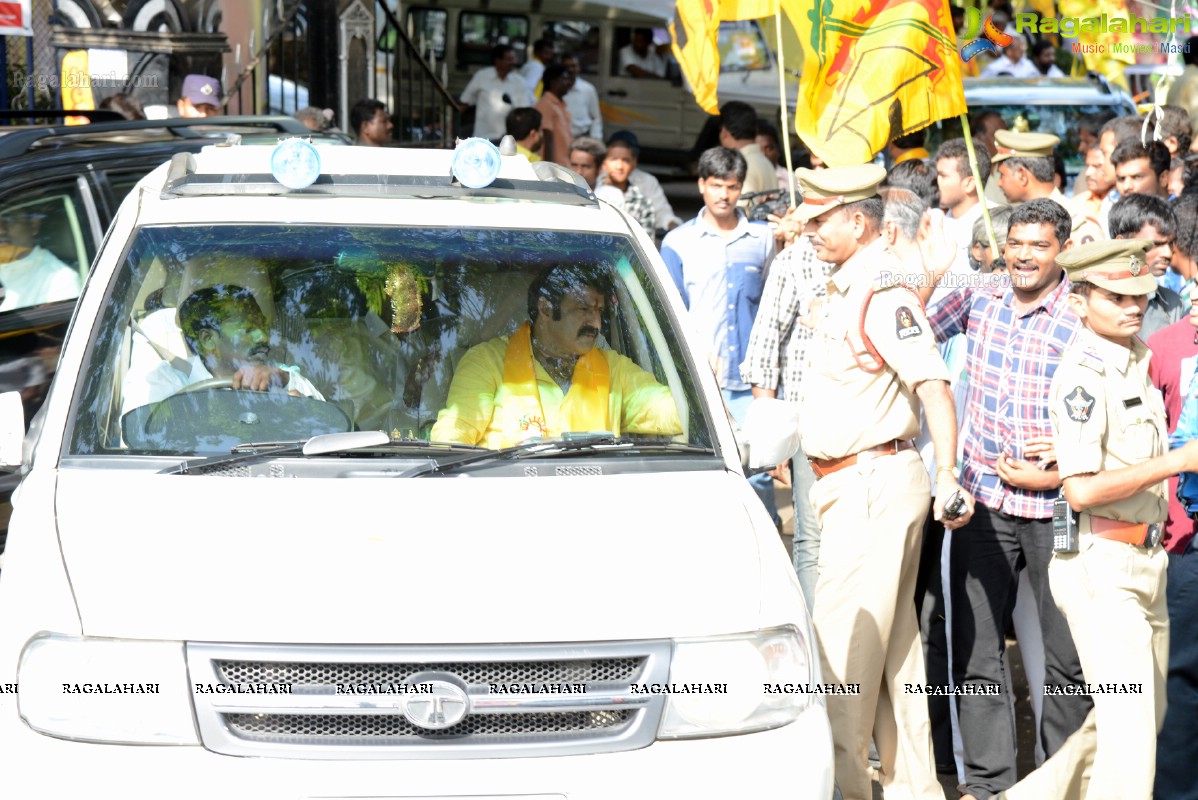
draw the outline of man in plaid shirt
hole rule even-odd
[[[751,385],[753,397],[779,397],[790,402],[799,403],[799,387],[808,344],[814,335],[814,328],[805,322],[815,303],[826,294],[826,283],[833,266],[817,259],[809,237],[801,237],[773,259],[740,371],[742,380]],[[790,470],[794,515],[792,555],[796,572],[809,608],[813,606],[820,537],[819,524],[809,497],[816,478],[802,449],[793,458]],[[779,465],[779,478],[785,483],[786,465]]]
[[[1033,199],[1016,207],[1011,217],[1005,253],[1009,267],[1000,283],[962,287],[928,310],[929,321],[939,341],[964,331],[967,341],[968,394],[966,403],[961,484],[978,500],[972,520],[953,536],[951,561],[953,678],[956,686],[1004,686],[999,695],[969,694],[957,699],[968,792],[963,797],[989,798],[1017,781],[1011,687],[1004,663],[1005,634],[1011,622],[1020,569],[1027,571],[1040,621],[1046,660],[1045,685],[1081,684],[1081,668],[1068,626],[1051,595],[1046,569],[1052,554],[1052,504],[1059,489],[1047,402],[1049,387],[1063,352],[1082,326],[1066,302],[1070,284],[1054,258],[1070,245],[1071,215],[1052,199]],[[1046,754],[1051,755],[1083,721],[1091,704],[1087,696],[1044,696],[1040,738]]]

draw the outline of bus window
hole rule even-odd
[[[445,56],[448,22],[448,12],[443,9],[439,9],[420,7],[415,7],[408,11],[408,23],[414,34],[414,42],[418,44],[423,40],[431,48],[438,62],[443,61]]]
[[[559,58],[568,53],[578,58],[582,75],[597,75],[599,71],[600,28],[597,24],[581,21],[548,21],[543,25],[542,37],[554,42]]]
[[[529,22],[526,16],[470,11],[463,11],[459,18],[457,53],[457,67],[461,69],[472,66],[492,66],[491,48],[497,44],[508,44],[514,47],[518,61],[521,65],[525,58],[528,41]]]

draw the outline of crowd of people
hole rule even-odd
[[[1194,292],[1198,194],[1188,114],[1166,105],[1155,139],[1143,140],[1140,117],[1086,120],[1080,142],[1086,168],[1069,198],[1056,167],[1057,136],[1006,130],[1002,117],[975,118],[976,173],[964,139],[948,139],[930,156],[915,141],[892,144],[893,165],[798,171],[803,203],[776,221],[778,251],[754,266],[764,275],[743,350],[729,348],[745,319],[729,315],[701,340],[717,367],[741,356],[737,389],[798,403],[803,449],[774,473],[794,489],[794,564],[813,615],[825,679],[858,683],[873,690],[849,701],[829,696],[840,790],[845,798],[869,798],[871,736],[881,783],[901,796],[940,798],[936,773],[957,776],[963,798],[1185,798],[1198,791],[1196,636],[1187,598],[1198,574],[1193,519],[1177,495],[1177,475],[1195,469],[1194,449],[1178,422],[1186,405],[1198,412],[1198,292]],[[1028,673],[1043,765],[1020,780],[1007,636],[1015,629]],[[711,310],[734,305],[733,260],[716,255],[703,279],[730,288],[690,312],[710,328]],[[661,251],[685,299],[692,283],[680,283],[668,237]],[[854,419],[853,426],[803,425],[802,420]],[[945,514],[949,498],[964,498],[962,514]],[[915,511],[900,502],[919,495],[932,498]],[[992,250],[982,208],[988,210],[998,251]],[[714,213],[707,197],[697,225]]]

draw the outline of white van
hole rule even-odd
[[[652,29],[655,43],[664,50],[670,40],[667,25],[675,4],[659,0],[592,2],[585,0],[545,0],[531,5],[521,0],[442,0],[427,2],[403,0],[394,15],[434,56],[439,75],[444,68],[450,93],[457,99],[476,70],[491,66],[490,48],[500,43],[513,45],[521,65],[531,57],[532,44],[539,39],[553,40],[558,55],[569,53],[578,56],[583,78],[595,85],[599,96],[605,136],[624,128],[637,133],[644,161],[660,165],[685,165],[706,148],[718,144],[704,128],[712,117],[699,107],[672,56],[667,57],[667,75],[663,78],[635,78],[619,70],[620,50],[631,43],[636,28]],[[757,20],[721,23],[718,46],[722,56],[718,102],[741,100],[755,107],[763,119],[779,119],[778,67],[773,44]],[[393,68],[384,35],[377,58],[376,96],[395,109],[390,76]],[[788,85],[789,106],[793,109],[798,87],[792,80]],[[793,76],[801,65],[798,55],[788,69]]]
[[[683,309],[655,250],[638,225],[551,165],[536,167],[474,139],[453,152],[307,145],[291,139],[275,149],[232,144],[178,156],[143,179],[120,207],[83,292],[14,505],[0,586],[0,740],[7,797],[502,798],[830,798],[832,747],[811,625],[785,548],[746,480],[714,378],[681,337]],[[574,377],[597,403],[578,414],[511,416],[509,444],[446,433],[444,409],[459,422],[511,395],[548,404],[553,388],[519,338],[533,306],[559,333],[573,318],[582,290],[545,288],[554,270],[583,270],[599,299],[579,312],[597,321],[578,357],[609,364],[608,379]]]

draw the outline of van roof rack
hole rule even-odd
[[[344,174],[323,173],[308,187],[296,190],[286,188],[269,173],[197,173],[194,155],[188,153],[177,153],[172,157],[161,193],[164,198],[211,196],[281,195],[300,196],[334,196],[380,198],[485,198],[557,203],[566,205],[598,207],[598,199],[582,181],[565,180],[555,172],[537,171],[538,180],[497,178],[486,187],[474,189],[461,185],[448,175]]]
[[[23,155],[36,147],[78,142],[106,134],[138,132],[142,131],[165,132],[176,138],[187,139],[205,139],[228,134],[233,129],[260,129],[265,132],[302,136],[308,136],[313,132],[293,116],[228,116],[197,118],[172,118],[156,120],[125,120],[96,122],[86,125],[44,125],[16,128],[6,132],[0,126],[0,160]],[[21,112],[17,117],[29,117],[29,112]],[[42,115],[42,110],[33,114]],[[59,137],[63,142],[54,142]]]

